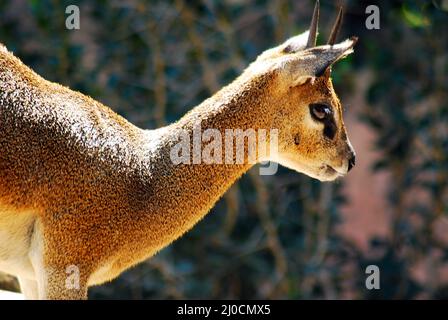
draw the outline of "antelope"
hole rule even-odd
[[[211,128],[224,132],[228,128],[278,130],[278,151],[262,157],[257,155],[256,162],[270,160],[322,181],[329,181],[345,175],[355,165],[355,153],[349,141],[343,121],[341,104],[332,86],[330,66],[351,53],[358,38],[353,37],[336,44],[336,37],[341,26],[342,12],[340,8],[327,44],[316,46],[319,10],[317,1],[309,30],[263,52],[231,83],[193,109],[175,123],[153,130],[140,129],[94,99],[56,83],[45,80],[25,65],[1,44],[0,49],[0,270],[18,277],[21,289],[26,299],[87,299],[88,287],[110,281],[127,269],[152,256],[188,231],[207,214],[217,201],[236,180],[255,164],[247,162],[247,153],[243,162],[234,164],[221,163],[173,164],[169,153],[179,140],[179,130],[191,132],[199,120],[203,130]],[[66,283],[72,269],[79,271],[72,287]]]

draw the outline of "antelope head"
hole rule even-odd
[[[246,70],[253,75],[270,72],[275,75],[270,93],[273,98],[269,104],[273,112],[272,128],[278,128],[278,151],[276,155],[271,155],[269,160],[275,161],[287,167],[323,181],[333,180],[346,174],[355,164],[355,152],[349,140],[343,120],[342,106],[333,88],[331,78],[331,67],[337,61],[352,53],[357,38],[353,37],[342,42],[335,43],[336,37],[340,29],[342,17],[342,8],[340,9],[328,41],[326,45],[316,46],[316,41],[319,12],[319,5],[317,0],[312,19],[310,29],[302,34],[291,38],[281,45],[263,52]]]

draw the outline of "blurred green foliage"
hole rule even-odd
[[[368,255],[335,230],[341,223],[340,207],[350,201],[342,192],[343,182],[324,184],[282,168],[274,177],[261,177],[252,171],[231,188],[210,214],[189,233],[153,258],[127,272],[111,283],[91,290],[92,298],[271,298],[312,299],[353,297],[358,298],[415,298],[423,295],[432,298],[448,298],[448,288],[435,281],[417,283],[409,271],[416,263],[434,255],[441,255],[438,264],[448,262],[447,245],[434,237],[432,227],[436,220],[447,213],[448,150],[447,1],[345,1],[346,13],[342,36],[360,36],[355,55],[335,65],[333,77],[337,91],[343,100],[356,92],[358,73],[366,72],[370,75],[364,106],[357,114],[376,134],[376,146],[382,157],[370,170],[388,172],[391,177],[387,192],[391,215],[392,238],[372,238],[370,250],[379,251],[380,255]],[[313,1],[224,0],[182,1],[92,1],[0,1],[0,41],[37,72],[49,80],[59,82],[89,95],[106,104],[138,126],[154,128],[176,120],[188,110],[234,79],[257,54],[306,29],[312,11]],[[364,288],[365,266],[376,263],[382,271],[382,290],[369,291]],[[332,1],[321,1],[321,43],[328,32],[337,8]],[[366,5],[377,3],[381,11],[381,30],[367,30],[364,25]],[[65,7],[76,3],[81,9],[81,30],[65,29]]]

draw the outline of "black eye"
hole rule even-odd
[[[327,118],[332,115],[332,110],[328,105],[324,104],[317,103],[315,104],[311,104],[309,105],[310,109],[310,112],[312,116],[315,120],[321,121]]]

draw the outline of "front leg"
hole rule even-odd
[[[30,255],[30,259],[34,270],[36,281],[35,280],[36,287],[33,288],[33,284],[24,280],[24,294],[29,289],[31,297],[35,289],[37,292],[37,298],[41,300],[45,299],[52,300],[82,300],[87,299],[87,284],[90,274],[89,269],[84,266],[83,261],[77,254],[76,247],[65,246],[63,241],[58,240],[52,237],[49,237],[44,224],[38,221],[35,226],[31,242]]]
[[[74,265],[69,265],[65,267],[47,265],[43,269],[38,272],[38,293],[39,299],[52,300],[87,300],[87,277],[83,276],[78,272],[78,268]]]

